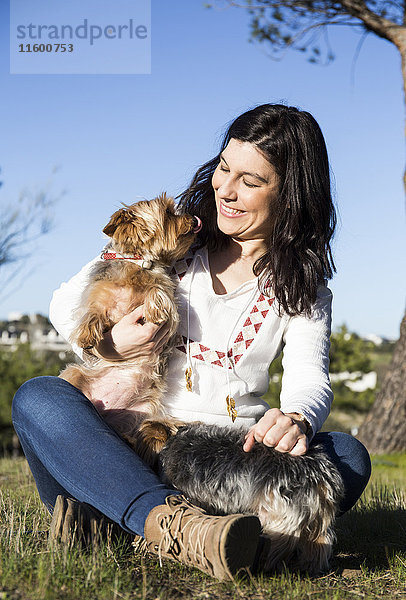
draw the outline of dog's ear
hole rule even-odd
[[[174,198],[169,196],[167,196],[166,192],[163,192],[157,199],[161,204],[164,210],[167,209],[173,212],[175,211],[175,205]]]
[[[122,208],[114,213],[111,218],[108,224],[104,227],[103,231],[107,236],[112,237],[119,226],[131,221],[133,217],[129,211],[125,208]]]

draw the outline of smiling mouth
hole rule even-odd
[[[245,214],[245,211],[240,210],[224,205],[221,201],[220,204],[220,211],[222,215],[233,217],[241,216],[241,215]]]

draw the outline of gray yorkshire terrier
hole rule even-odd
[[[314,575],[327,570],[334,540],[333,523],[344,492],[342,479],[335,466],[317,444],[312,445],[304,456],[295,456],[279,452],[262,444],[256,444],[250,453],[242,450],[246,431],[239,428],[193,423],[180,428],[175,436],[170,437],[159,456],[160,466],[164,479],[183,492],[194,504],[199,505],[212,514],[248,513],[257,515],[261,521],[264,544],[259,567],[265,571],[275,570],[285,565]]]

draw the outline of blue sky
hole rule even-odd
[[[333,30],[329,36],[337,59],[328,67],[310,65],[300,53],[290,52],[279,63],[270,59],[265,46],[249,43],[249,17],[243,9],[207,10],[201,0],[152,0],[152,48],[151,75],[9,75],[8,1],[0,0],[0,126],[1,206],[15,201],[22,189],[39,189],[51,182],[51,190],[65,192],[55,208],[53,232],[40,240],[30,267],[31,275],[1,300],[0,319],[14,311],[47,313],[51,292],[100,251],[105,241],[100,231],[121,202],[130,203],[142,197],[152,197],[165,190],[174,195],[182,191],[198,166],[215,154],[225,125],[241,112],[262,102],[285,102],[310,111],[320,123],[326,139],[335,180],[335,195],[340,221],[334,246],[338,272],[330,286],[334,292],[333,325],[337,327],[345,322],[351,330],[397,338],[405,304],[406,249],[405,206],[402,178],[404,163],[404,113],[399,55],[390,44],[371,35],[366,40],[351,77],[352,62],[359,36],[346,29]]]

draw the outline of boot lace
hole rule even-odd
[[[161,567],[162,565],[162,553],[170,554],[175,559],[194,564],[212,573],[213,569],[205,554],[205,544],[209,529],[212,527],[217,518],[206,514],[203,511],[199,514],[192,514],[201,511],[184,499],[175,502],[172,498],[171,506],[175,505],[174,512],[169,515],[161,515],[159,522],[162,533],[161,539],[158,548],[158,554]]]

